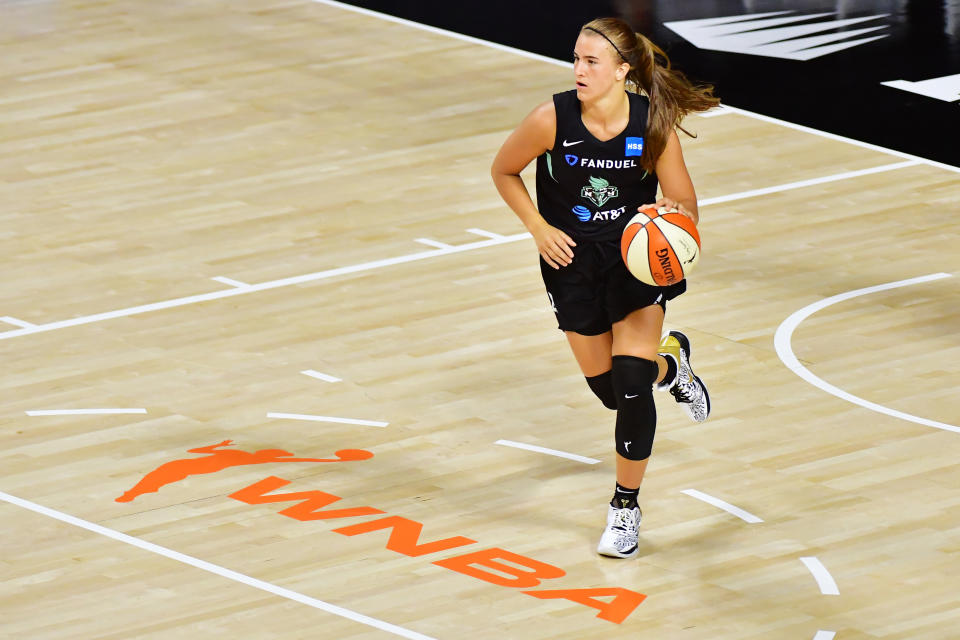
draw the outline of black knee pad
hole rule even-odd
[[[653,361],[632,356],[617,355],[613,356],[612,381],[618,405],[615,435],[617,453],[630,460],[642,460],[650,457],[656,428],[656,410],[654,402],[652,385],[658,373],[657,364]]]
[[[612,379],[612,371],[608,371],[597,376],[590,377],[586,377],[587,384],[596,396],[600,399],[604,406],[610,409],[617,409],[617,399],[614,391]]]

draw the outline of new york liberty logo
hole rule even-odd
[[[619,193],[619,189],[615,186],[611,186],[607,180],[599,178],[590,177],[588,186],[581,187],[581,197],[589,200],[594,203],[599,207],[601,207],[612,198],[618,197]]]

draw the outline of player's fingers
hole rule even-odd
[[[555,262],[563,266],[567,265],[571,262],[573,255],[569,248],[564,244],[556,239],[550,248],[552,256]]]
[[[548,254],[546,250],[542,250],[540,253],[543,260],[551,267],[557,271],[560,267],[553,260],[551,256]]]

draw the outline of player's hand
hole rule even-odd
[[[572,249],[577,244],[562,230],[545,223],[531,231],[540,254],[546,263],[554,269],[558,269],[571,263],[574,255]]]
[[[644,207],[653,206],[658,209],[662,207],[673,208],[693,221],[695,225],[698,223],[698,217],[696,216],[680,203],[678,201],[668,198],[662,197],[650,206],[650,204],[642,205]]]

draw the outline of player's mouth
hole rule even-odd
[[[579,81],[576,82],[576,86],[578,89],[582,89],[587,87],[588,86],[584,83]]]

